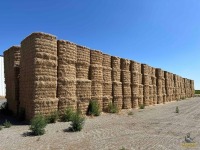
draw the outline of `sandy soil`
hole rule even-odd
[[[123,147],[130,150],[176,150],[193,149],[200,150],[200,98],[196,97],[176,102],[147,107],[143,110],[140,109],[136,110],[125,110],[119,114],[103,114],[99,117],[91,118],[87,118],[85,124],[84,129],[80,132],[74,133],[65,131],[70,125],[70,123],[65,123],[59,122],[55,124],[49,124],[46,128],[46,134],[41,136],[24,136],[23,134],[29,131],[29,125],[15,125],[10,128],[5,128],[0,131],[0,150],[119,150]],[[188,132],[194,140],[195,143],[191,144],[185,144],[185,137]],[[174,113],[177,105],[179,108],[180,113]],[[129,111],[133,111],[133,115],[128,115]]]

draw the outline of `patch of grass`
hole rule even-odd
[[[69,107],[69,108],[66,109],[64,113],[61,117],[61,121],[66,122],[71,121],[72,117],[72,116],[74,113],[73,109]]]
[[[54,123],[58,120],[59,116],[58,112],[56,111],[54,112],[53,112],[46,118],[48,123]]]
[[[72,114],[71,120],[72,124],[71,122],[71,128],[70,126],[69,130],[74,132],[81,131],[83,127],[85,122],[85,118],[81,116],[82,115],[78,112],[76,112]]]
[[[145,105],[144,104],[140,104],[139,107],[141,109],[145,109]]]
[[[117,107],[117,106],[112,103],[109,103],[108,108],[108,112],[111,113],[118,113],[119,111]]]
[[[101,112],[100,113],[100,109],[98,101],[94,100],[91,100],[88,107],[88,114],[87,112],[88,115],[99,116]]]
[[[43,135],[45,132],[45,128],[47,124],[46,118],[44,116],[40,115],[36,115],[31,121],[31,124],[30,129],[32,132],[32,134],[37,136],[38,135]]]
[[[121,147],[123,148],[120,148],[120,150],[126,150],[125,147]]]
[[[130,112],[129,110],[128,115],[133,115],[134,114],[131,110]]]
[[[175,112],[178,113],[179,113],[179,107],[177,105],[176,108]]]
[[[200,90],[195,90],[195,94],[200,94]]]
[[[6,120],[3,124],[3,125],[5,128],[9,128],[13,125],[8,121]]]

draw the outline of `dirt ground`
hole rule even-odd
[[[85,124],[84,129],[80,132],[73,133],[64,131],[70,126],[70,123],[66,123],[58,122],[54,124],[49,124],[46,128],[46,134],[39,136],[24,136],[24,133],[29,131],[29,125],[14,125],[10,128],[5,128],[0,131],[0,150],[119,150],[123,148],[129,150],[180,150],[193,149],[200,150],[200,97],[196,97],[181,101],[147,107],[144,110],[140,109],[135,110],[124,110],[119,114],[102,114],[101,116],[92,118],[87,118]],[[186,143],[185,140],[186,133],[190,133],[190,137],[192,138],[194,143]],[[177,105],[179,108],[179,113],[175,113],[176,107]],[[132,116],[127,114],[132,111]]]

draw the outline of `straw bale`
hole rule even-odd
[[[91,81],[89,80],[85,80],[87,79],[83,80],[85,79],[77,79],[76,86],[76,93],[77,99],[80,98],[78,99],[82,98],[89,99],[91,98]]]
[[[102,66],[106,67],[111,68],[111,56],[107,54],[103,54],[103,62]]]
[[[76,97],[65,97],[67,98],[63,97],[60,97],[59,100],[58,105],[58,109],[60,113],[64,113],[64,111],[68,108],[70,108],[74,110],[75,112],[77,109],[77,101]]]
[[[121,70],[125,70],[130,71],[130,60],[122,58],[121,59]]]
[[[103,82],[103,96],[112,96],[112,82]]]
[[[145,106],[149,106],[149,85],[144,85],[143,90],[143,95],[144,97],[143,96]]]
[[[130,63],[130,68],[131,72],[139,72],[139,63],[136,62],[132,60],[130,61],[131,65]]]
[[[143,84],[145,85],[149,85],[150,78],[149,75],[143,74]]]
[[[113,104],[119,109],[117,110],[121,110],[122,109],[123,101],[123,97],[121,96],[114,96],[113,99]]]
[[[121,70],[117,69],[112,69],[112,81],[116,81],[119,82],[121,81]]]
[[[103,67],[103,80],[106,82],[111,82],[112,80],[112,68],[107,67]]]
[[[138,108],[139,103],[138,100],[140,98],[136,97],[132,97],[132,108]]]
[[[121,73],[121,79],[122,77],[121,81],[124,82],[131,82],[131,75],[130,71],[122,70]]]
[[[95,50],[91,50],[90,53],[90,64],[93,65],[98,65],[102,66],[103,60],[103,53],[100,51]]]
[[[86,115],[88,108],[90,99],[86,99],[80,98],[82,99],[77,99],[77,109],[82,115]]]
[[[57,92],[57,96],[60,97],[75,97],[76,95],[76,80],[70,80],[66,78],[60,78],[58,79]]]
[[[96,65],[90,65],[90,69],[89,74],[90,72],[89,76],[89,79],[94,80],[103,81],[103,70],[102,66]]]
[[[138,104],[141,105],[143,104],[143,85],[141,84],[139,84],[139,93]]]
[[[120,58],[119,57],[111,56],[111,67],[116,70],[120,70]]]
[[[91,100],[96,100],[98,102],[99,106],[99,110],[102,111],[103,109],[103,97],[101,96],[91,96]]]
[[[145,64],[141,64],[142,74],[144,75],[148,75],[149,73],[149,66]]]
[[[101,96],[101,98],[103,94],[103,90],[102,86],[103,86],[102,82],[96,81],[92,81],[91,84],[91,96]]]
[[[90,50],[86,47],[82,47],[84,46],[77,45],[77,63],[82,64],[90,64]]]
[[[143,75],[142,74],[138,74],[139,76],[139,84],[143,84]]]
[[[132,108],[132,105],[131,96],[123,96],[123,104],[122,108],[124,109],[128,109]]]
[[[111,102],[112,104],[112,96],[103,96],[102,100],[103,98],[103,111],[107,112],[108,111],[108,107]]]
[[[163,95],[157,95],[157,104],[159,104],[163,103]]]
[[[134,86],[135,85],[139,84],[140,80],[139,82],[139,73],[137,72],[131,72],[131,82]]]
[[[58,52],[58,56],[59,60],[62,59],[60,60],[62,61],[58,61],[62,63],[63,62],[67,62],[71,64],[71,63],[74,64],[77,62],[77,49],[76,44],[72,43],[68,41],[62,40],[58,40],[57,43]]]
[[[58,66],[58,78],[60,78],[67,77],[68,79],[75,80],[76,78],[76,68],[75,64],[70,64],[66,65]]]
[[[112,85],[113,93],[113,97],[116,96],[122,96],[122,83],[120,82],[113,82],[113,87]]]
[[[131,83],[122,83],[122,89],[123,93],[122,91],[123,95],[123,96],[127,97],[131,97]]]
[[[82,63],[78,64],[77,62],[76,67],[76,78],[84,79],[88,79],[89,77],[89,64],[80,64]]]

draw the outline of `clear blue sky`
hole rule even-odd
[[[200,62],[199,64],[200,55],[200,0],[47,0],[35,0],[31,1],[19,0],[7,0],[0,2],[0,54],[13,45],[19,45],[21,40],[31,33],[37,31],[47,32],[57,36],[58,39],[65,39],[91,48],[100,50],[105,53],[138,61],[138,62],[148,64],[154,67],[158,67],[181,76],[195,80],[195,88],[200,90]]]

